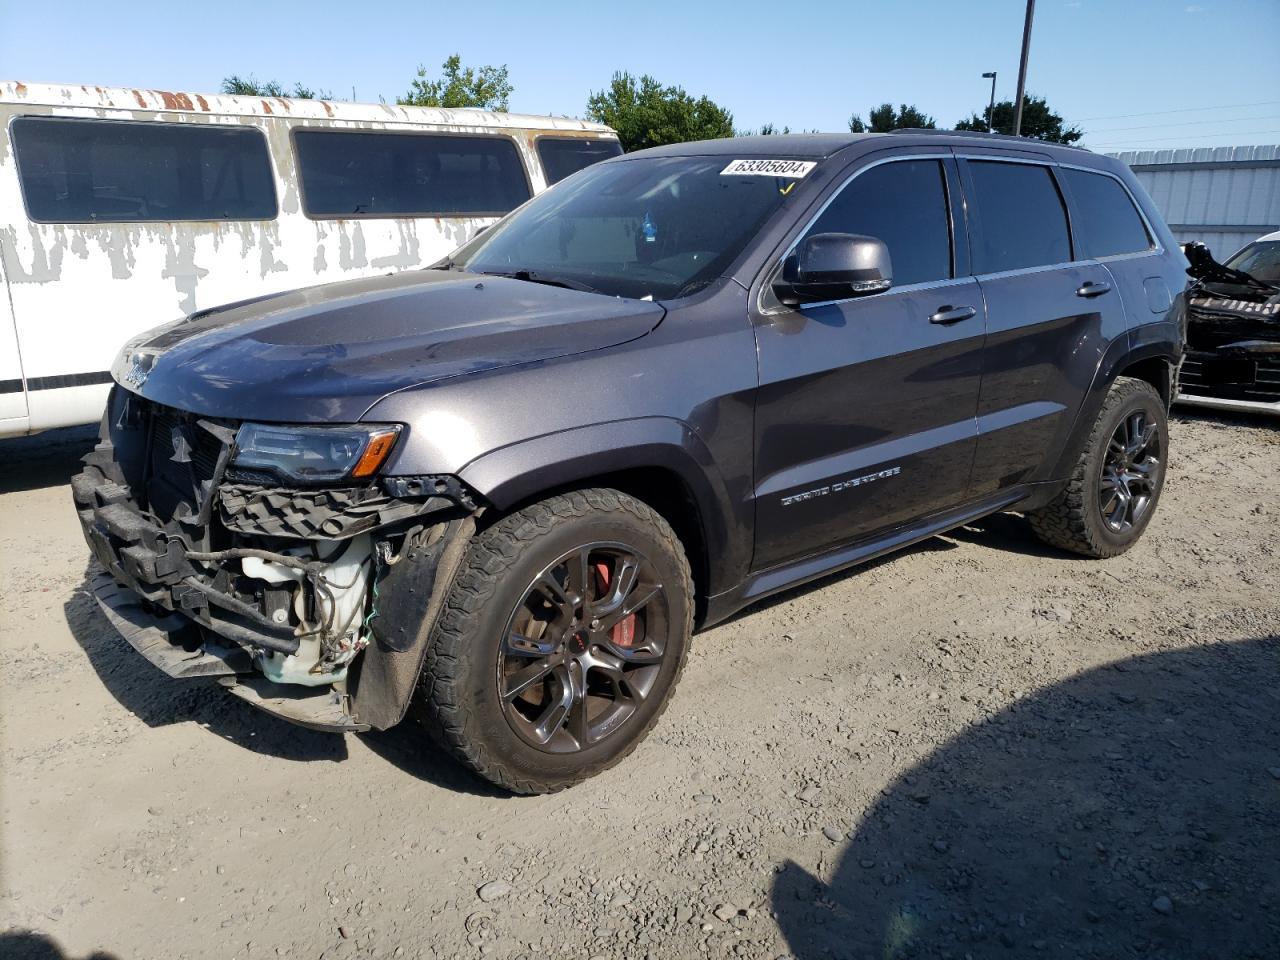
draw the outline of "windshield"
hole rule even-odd
[[[1257,280],[1273,284],[1280,283],[1280,240],[1276,241],[1256,242],[1247,246],[1234,256],[1226,265],[1234,269],[1248,274]]]
[[[767,220],[793,193],[795,178],[724,173],[731,157],[645,158],[594,165],[554,186],[460,249],[450,260],[449,267],[587,289],[621,297],[669,299],[687,295],[709,284],[723,273]]]

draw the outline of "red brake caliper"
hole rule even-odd
[[[635,633],[636,614],[633,613],[615,625],[610,631],[610,639],[613,644],[624,649],[630,649],[634,643]],[[596,573],[600,583],[600,589],[602,597],[606,593],[610,580],[610,573],[608,565],[603,563],[596,563]]]

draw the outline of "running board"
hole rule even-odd
[[[828,552],[762,571],[748,577],[739,587],[709,599],[704,627],[723,620],[740,609],[771,595],[852,566],[864,563],[997,512],[1001,512],[1026,499],[1036,491],[1034,483],[1000,491],[997,495],[896,529],[877,539],[839,547]]]

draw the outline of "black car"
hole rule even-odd
[[[1192,264],[1188,270],[1195,280],[1187,293],[1188,332],[1187,354],[1181,369],[1178,400],[1183,403],[1227,410],[1280,415],[1280,232],[1262,236],[1219,265],[1201,243],[1188,244],[1185,249]]]
[[[196,314],[129,343],[118,358],[101,441],[74,482],[75,506],[103,574],[95,588],[110,619],[141,653],[172,676],[212,676],[254,705],[316,728],[353,731],[396,725],[413,705],[431,733],[477,773],[517,793],[558,790],[618,762],[655,723],[680,675],[694,627],[715,623],[759,598],[1000,511],[1022,511],[1045,542],[1095,558],[1122,554],[1152,520],[1169,455],[1166,416],[1183,347],[1183,254],[1126,166],[1087,151],[1010,138],[925,131],[882,135],[775,136],[680,144],[607,160],[565,179],[429,270],[304,289]]]

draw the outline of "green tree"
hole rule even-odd
[[[758,130],[754,129],[735,130],[734,136],[741,137],[761,135],[762,136],[791,134],[792,130],[787,126],[779,127],[770,122],[762,125]]]
[[[488,65],[476,69],[462,67],[460,56],[456,54],[449,57],[442,65],[443,75],[438,79],[430,79],[424,66],[420,65],[407,93],[397,99],[397,104],[406,105],[452,108],[475,107],[498,112],[506,112],[513,87],[509,80],[508,69],[505,64],[499,67]]]
[[[260,82],[251,74],[247,77],[233,74],[223,79],[221,86],[221,93],[235,95],[277,97],[288,97],[300,99],[334,99],[331,93],[326,91],[317,91],[300,83],[295,83],[292,89],[287,89],[278,80]]]
[[[849,121],[850,132],[859,133],[869,132],[878,133],[887,132],[897,129],[911,128],[918,129],[936,129],[935,119],[921,111],[913,105],[902,104],[896,110],[891,103],[886,102],[870,110],[869,115],[869,122],[864,122],[860,114],[853,114]]]
[[[1063,118],[1049,108],[1045,98],[1027,94],[1024,101],[1021,136],[1057,143],[1072,144],[1084,137],[1084,131],[1073,125],[1067,126]],[[995,133],[1013,134],[1015,104],[1011,99],[995,103],[992,113],[992,124]],[[988,131],[986,109],[956,123],[955,130]]]
[[[651,76],[645,75],[637,79],[627,72],[615,73],[609,89],[590,95],[586,110],[588,117],[615,129],[625,150],[630,151],[664,144],[734,136],[731,113],[704,96],[695,99],[678,86],[663,86]]]

